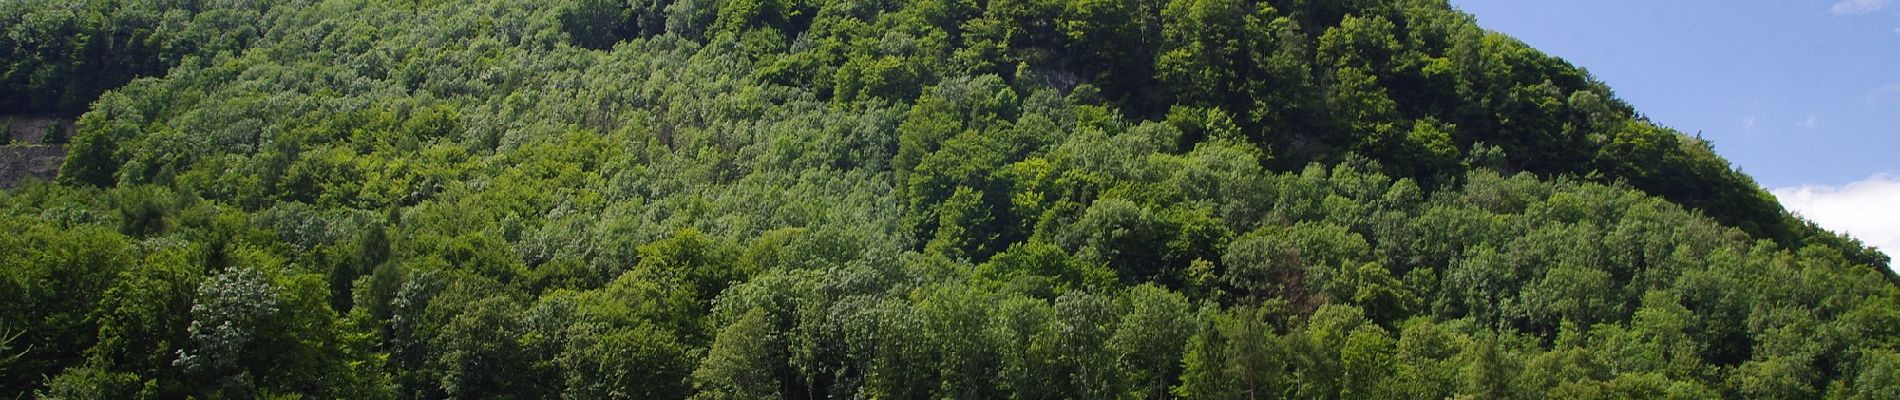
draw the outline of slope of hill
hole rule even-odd
[[[926,1],[707,0],[263,1],[232,5],[195,2],[23,0],[4,7],[7,93],[41,93],[87,75],[125,79],[89,103],[56,184],[30,183],[0,196],[0,289],[0,316],[0,390],[46,397],[647,398],[1406,398],[1785,397],[1892,398],[1900,387],[1900,291],[1883,255],[1792,217],[1703,143],[1646,121],[1582,71],[1478,25],[1441,1],[1046,0]],[[111,70],[89,51],[121,39],[162,49],[127,62],[152,69]]]

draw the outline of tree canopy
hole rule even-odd
[[[76,116],[78,131],[56,182],[28,182],[0,196],[0,396],[51,398],[1087,398],[1806,398],[1871,399],[1900,397],[1900,285],[1884,254],[1795,217],[1702,141],[1650,122],[1582,70],[1479,25],[1443,0],[914,0],[255,0],[14,0],[0,5],[0,111]]]

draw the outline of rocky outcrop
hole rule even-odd
[[[0,117],[0,127],[4,127],[4,145],[0,145],[0,188],[10,188],[29,178],[51,181],[56,176],[66,154],[64,143],[75,132],[71,121],[49,117]]]

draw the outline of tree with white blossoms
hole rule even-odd
[[[251,385],[249,374],[240,368],[240,361],[247,355],[246,349],[255,341],[257,328],[278,313],[280,300],[277,289],[263,273],[254,268],[232,267],[203,282],[198,289],[198,302],[191,308],[192,321],[188,328],[191,342],[188,348],[179,350],[174,365],[183,368],[188,374],[215,379],[219,390],[229,394],[243,394]]]

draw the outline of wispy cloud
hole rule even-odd
[[[1756,115],[1751,114],[1743,117],[1742,120],[1743,127],[1745,131],[1754,131],[1757,126],[1758,118]]]
[[[1889,0],[1843,0],[1833,5],[1830,10],[1833,14],[1840,15],[1846,15],[1866,13],[1883,9],[1888,5]]]
[[[1867,101],[1870,105],[1879,103],[1888,98],[1900,96],[1900,84],[1889,84],[1871,90],[1866,96]]]
[[[1796,127],[1801,129],[1808,130],[1814,129],[1818,124],[1818,116],[1810,111],[1804,119],[1796,123]]]
[[[1891,256],[1900,251],[1900,206],[1900,175],[1882,173],[1841,187],[1809,185],[1776,189],[1771,191],[1787,208],[1825,228],[1845,233],[1881,250]]]

